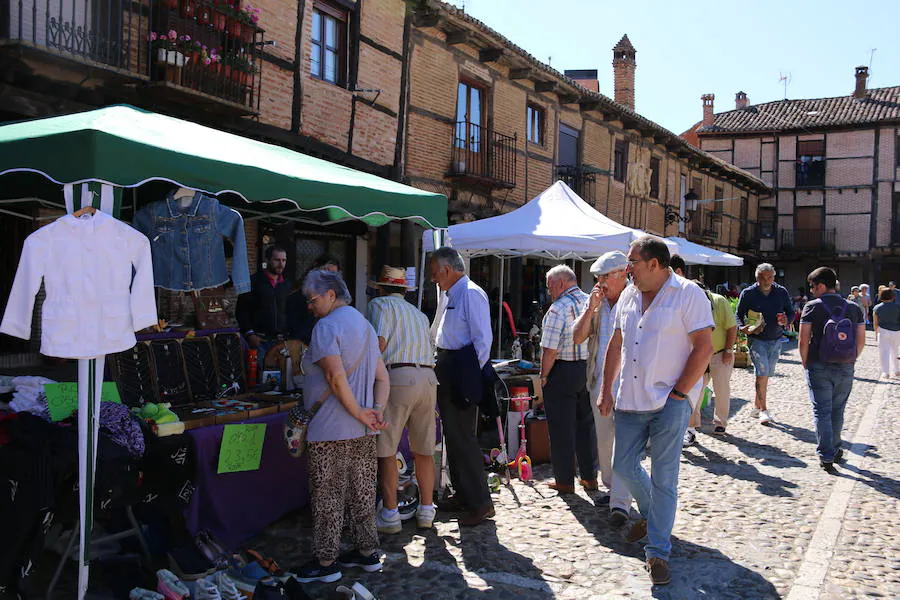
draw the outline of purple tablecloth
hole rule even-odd
[[[290,456],[285,447],[282,430],[285,414],[281,413],[243,421],[245,423],[262,423],[267,424],[260,469],[256,471],[217,474],[219,453],[224,425],[210,426],[187,431],[194,441],[196,456],[196,489],[185,513],[188,530],[193,536],[201,529],[210,530],[228,549],[233,549],[285,514],[308,504],[308,483],[306,458],[295,459]]]

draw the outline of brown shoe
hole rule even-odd
[[[482,508],[469,511],[458,519],[459,525],[465,527],[472,527],[480,524],[486,520],[495,517],[495,511],[493,505],[489,504]]]
[[[443,512],[465,512],[470,509],[455,495],[436,503],[436,510]]]
[[[647,523],[646,519],[640,519],[633,524],[626,537],[627,541],[633,543],[637,542],[642,539],[647,535]]]
[[[646,568],[649,573],[653,585],[667,585],[670,581],[670,574],[668,565],[666,561],[657,557],[652,557],[647,560]]]
[[[556,482],[553,482],[547,485],[549,488],[556,491],[560,494],[575,494],[575,489],[574,485],[560,484]]]
[[[599,489],[597,480],[590,480],[580,479],[579,481],[583,488],[587,491],[596,491]]]

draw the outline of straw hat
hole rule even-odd
[[[407,286],[406,273],[405,269],[384,265],[380,275],[376,281],[370,281],[368,285],[375,287],[380,287],[382,286],[396,288],[411,289],[415,286]]]

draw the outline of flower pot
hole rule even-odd
[[[247,73],[241,71],[237,69],[232,68],[231,73],[231,78],[232,82],[240,84],[244,75]]]
[[[225,80],[231,79],[232,69],[230,65],[221,65],[219,72],[223,76]]]
[[[217,11],[213,11],[211,17],[211,22],[214,30],[219,31],[224,31],[226,27],[227,19],[226,15],[222,13]]]
[[[196,19],[198,24],[203,25],[208,25],[211,20],[212,10],[210,6],[205,4],[200,4],[197,8],[196,15]]]
[[[227,33],[231,36],[236,38],[240,37],[241,33],[241,22],[235,19],[228,18],[226,23],[226,27]]]
[[[178,67],[182,67],[190,58],[175,50],[168,50],[163,48],[159,48],[157,54],[157,62]]]
[[[249,86],[250,82],[250,73],[248,72],[241,72],[240,84],[245,87]]]
[[[179,5],[179,0],[163,0],[162,4],[166,8],[171,10],[175,10],[178,9]]]
[[[247,43],[251,43],[253,40],[255,32],[255,28],[249,25],[243,24],[240,31],[240,35],[242,42]]]
[[[180,17],[187,19],[194,19],[196,12],[196,0],[180,0]]]

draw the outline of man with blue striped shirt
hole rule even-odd
[[[416,513],[417,525],[422,528],[432,527],[434,517],[433,494],[435,471],[433,456],[435,444],[435,410],[437,390],[437,381],[434,371],[434,351],[427,317],[403,297],[407,289],[404,269],[385,266],[378,280],[371,284],[380,290],[382,295],[368,304],[369,319],[378,337],[379,346],[389,373],[391,386],[389,399],[384,411],[384,419],[388,424],[378,437],[377,444],[379,484],[382,493],[383,508],[376,516],[378,533],[396,533],[403,529],[397,503],[398,471],[396,456],[403,429],[408,426],[410,448],[414,455],[416,477],[419,485],[420,503]]]

